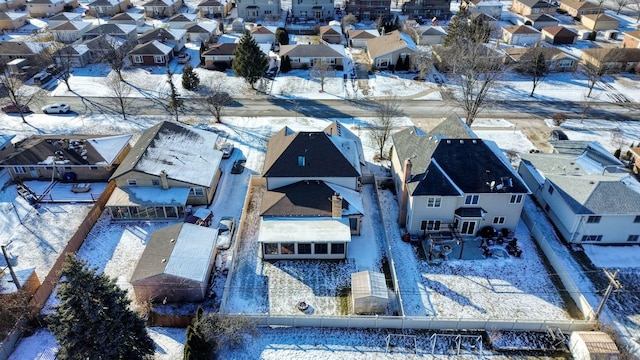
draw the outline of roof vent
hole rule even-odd
[[[170,239],[170,242],[173,243],[175,242],[175,239],[171,238],[173,239]]]
[[[161,261],[162,263],[166,263],[166,259],[162,259]]]

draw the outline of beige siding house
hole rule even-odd
[[[130,0],[97,0],[92,2],[88,5],[91,15],[102,17],[103,16],[112,16],[119,13],[124,12],[131,6]]]
[[[34,17],[49,17],[57,14],[63,12],[64,8],[65,2],[64,0],[29,0],[27,3],[27,7],[29,12],[29,16]]]
[[[601,14],[586,14],[581,17],[581,24],[588,29],[593,31],[608,30],[616,30],[619,26],[619,21],[610,16],[603,13]]]
[[[0,15],[0,29],[5,30],[15,30],[25,25],[28,15],[27,13],[7,12],[2,12]]]
[[[316,20],[321,19],[333,19],[334,11],[334,0],[317,0],[313,1],[293,0],[291,4],[291,11],[294,18],[303,19],[312,19]]]
[[[281,0],[236,0],[236,5],[238,17],[247,21],[259,21],[265,19],[271,19],[275,18],[280,19],[281,15]]]
[[[372,66],[377,69],[385,70],[390,67],[397,68],[400,60],[404,61],[408,58],[411,66],[413,66],[413,61],[418,49],[415,43],[408,34],[396,30],[382,36],[370,40],[366,42],[368,55],[370,59]]]
[[[298,44],[296,45],[281,45],[279,54],[281,59],[289,57],[292,69],[297,69],[312,68],[316,62],[320,62],[324,64],[328,64],[331,68],[341,67],[344,63],[344,59],[346,55],[342,45],[328,44]]]

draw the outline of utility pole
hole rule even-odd
[[[604,273],[609,279],[609,284],[601,301],[595,314],[595,319],[598,319],[603,309],[604,305],[615,288],[617,290],[623,286],[616,280],[616,278],[620,270],[616,269],[612,275],[607,269],[604,269]]]
[[[8,267],[13,281],[17,288],[19,291],[21,287],[18,279],[14,271],[5,247],[9,244],[5,245],[0,245],[2,252]]]

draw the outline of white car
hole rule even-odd
[[[234,149],[234,145],[231,143],[224,143],[220,148],[220,152],[221,150],[223,154],[222,158],[225,159],[230,158],[232,154]]]
[[[54,103],[56,104],[51,104],[43,107],[42,110],[44,114],[55,113],[59,114],[62,113],[67,113],[71,111],[70,105],[58,103]]]
[[[234,218],[230,217],[222,217],[218,225],[218,229],[217,248],[223,250],[229,249],[235,228],[235,222]]]

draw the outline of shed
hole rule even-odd
[[[616,360],[621,359],[620,353],[616,345],[609,335],[605,333],[596,331],[576,331],[571,333],[570,340],[570,349],[575,360]]]
[[[370,271],[361,271],[351,275],[352,308],[354,313],[358,314],[385,313],[388,302],[388,292],[384,274]]]

